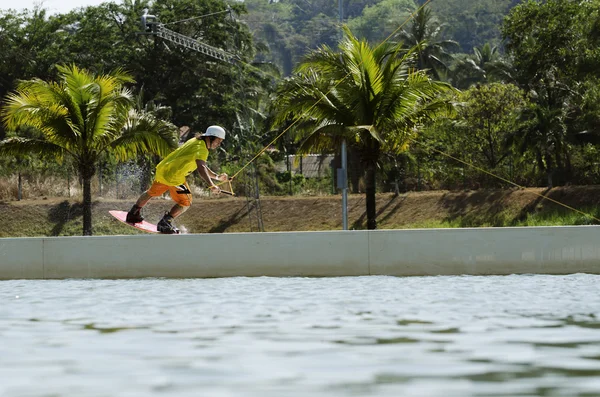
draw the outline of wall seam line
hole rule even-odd
[[[368,274],[372,276],[371,265],[371,231],[367,231],[367,235],[368,253]]]
[[[42,240],[42,279],[46,279],[45,260],[45,252],[46,240],[44,237]]]

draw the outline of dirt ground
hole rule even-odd
[[[588,211],[597,207],[600,201],[600,186],[575,186],[550,189],[540,188],[501,190],[410,192],[396,196],[392,194],[378,194],[377,199],[377,213],[378,229],[393,229],[415,227],[427,227],[427,223],[460,220],[467,226],[488,225],[500,215],[505,219],[517,219],[525,217],[530,213],[557,209],[568,211]],[[0,202],[0,214],[11,222],[6,222],[0,237],[81,235],[81,204],[76,200],[68,200],[64,198],[44,198],[42,199]],[[342,230],[341,196],[319,197],[261,197],[259,204],[265,231],[301,231]],[[183,230],[192,233],[224,233],[258,231],[259,225],[256,207],[244,197],[197,198],[191,208],[176,221]],[[128,210],[134,201],[96,199],[93,208],[94,235],[143,233],[117,221],[107,213],[112,209]],[[348,223],[350,229],[366,229],[365,195],[350,195],[348,199]],[[173,203],[167,199],[153,199],[144,210],[147,221],[157,222]]]

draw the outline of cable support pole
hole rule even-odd
[[[340,150],[341,152],[341,168],[338,173],[338,186],[342,191],[342,230],[348,230],[348,188],[347,155],[347,141],[343,137]],[[343,4],[342,0],[338,0],[338,12],[340,27],[343,22]]]

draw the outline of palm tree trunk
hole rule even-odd
[[[348,172],[348,176],[350,184],[351,192],[354,194],[358,194],[360,190],[360,179],[362,170],[361,163],[359,160],[361,154],[351,145],[348,151],[348,163],[352,165]]]
[[[92,236],[92,209],[91,186],[91,177],[85,177],[83,180],[83,236]]]
[[[366,167],[365,183],[366,185],[366,203],[367,225],[367,230],[374,230],[377,228],[376,211],[376,165],[370,162]]]
[[[99,190],[99,194],[98,192],[99,197],[102,197],[103,193],[103,172],[102,163],[100,163],[98,167],[98,178]]]
[[[82,205],[83,215],[83,236],[92,236],[92,202],[91,181],[95,174],[96,170],[94,163],[90,162],[91,163],[84,163],[79,166],[79,172],[83,188],[83,201]]]
[[[22,200],[22,175],[19,169],[18,174],[18,198],[17,196],[18,201]]]
[[[547,167],[546,173],[547,171],[547,187],[549,188],[553,188],[553,177],[555,168],[552,157],[547,155],[547,159],[546,163]]]

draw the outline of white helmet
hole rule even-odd
[[[214,125],[213,126],[209,126],[206,131],[202,136],[212,136],[217,137],[223,139],[225,139],[225,131],[222,127]]]

